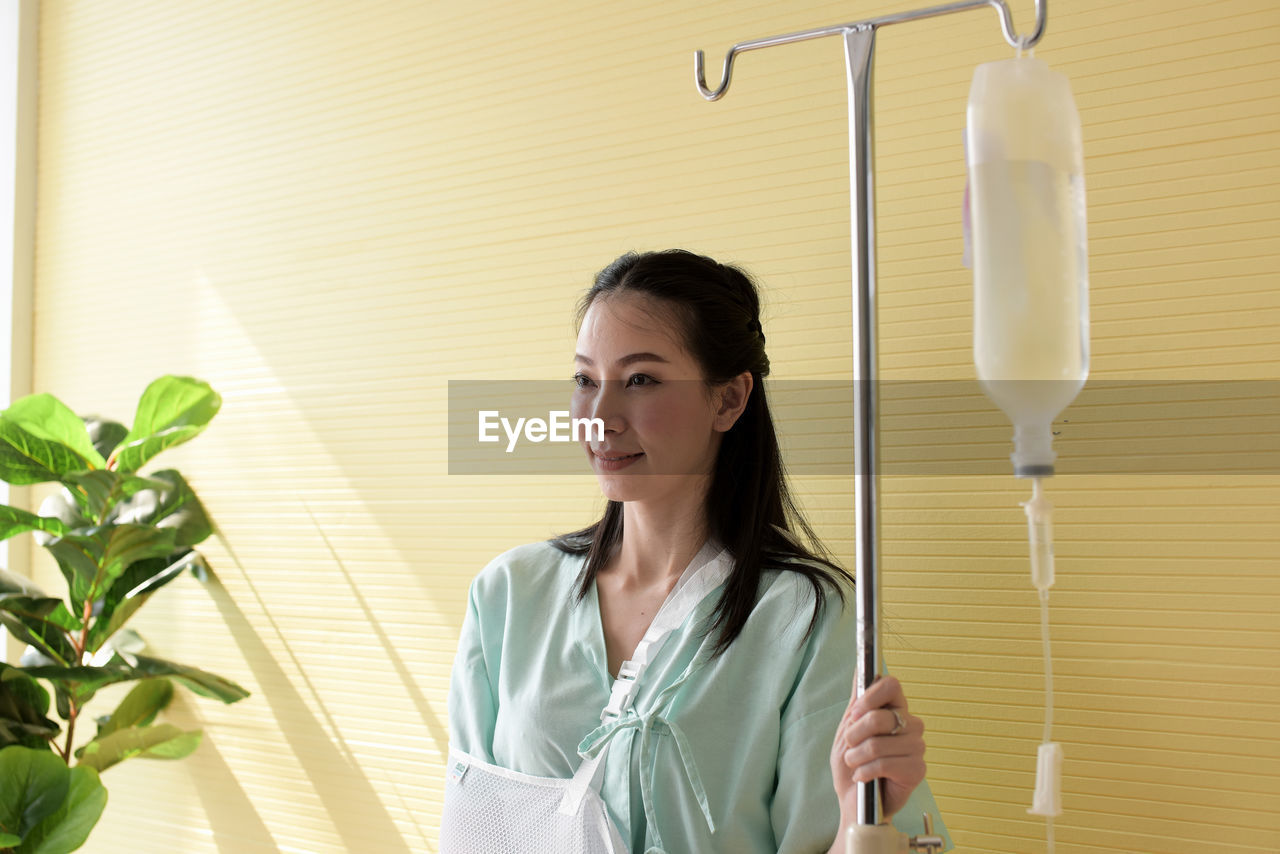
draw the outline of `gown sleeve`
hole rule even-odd
[[[492,749],[497,716],[497,696],[496,683],[500,658],[501,633],[494,638],[486,638],[484,607],[479,595],[482,579],[478,578],[472,582],[452,672],[448,700],[449,727],[452,747],[484,761],[493,762]],[[502,614],[488,616],[501,629]]]
[[[852,599],[842,609],[840,599],[833,594],[828,597],[818,626],[810,637],[796,684],[783,712],[777,767],[777,781],[770,812],[779,854],[826,854],[839,829],[839,805],[830,775],[830,752],[836,731],[850,699],[854,676],[856,637],[856,621]],[[893,822],[899,831],[912,835],[924,833],[922,811],[927,811],[934,817],[934,832],[946,840],[945,852],[953,847],[926,780],[914,790],[906,805],[894,815]]]

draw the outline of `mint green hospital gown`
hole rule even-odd
[[[607,750],[601,796],[631,854],[658,851],[674,854],[814,854],[827,851],[838,829],[839,808],[830,777],[829,756],[834,734],[850,698],[855,666],[855,621],[852,595],[845,609],[831,591],[815,633],[804,639],[812,614],[813,586],[800,575],[786,570],[765,570],[759,599],[742,632],[720,657],[709,659],[715,636],[703,632],[723,587],[714,588],[664,644],[643,675],[632,708],[616,721],[602,725],[600,714],[610,697],[611,684],[595,586],[581,602],[574,602],[575,584],[586,561],[541,542],[519,546],[495,558],[473,582],[451,679],[449,717],[453,747],[482,760],[526,774],[560,778],[572,777],[586,751]],[[894,821],[903,833],[923,833],[922,810],[936,817],[935,832],[946,834],[927,784],[920,785]]]

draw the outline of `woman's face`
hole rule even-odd
[[[603,442],[593,435],[582,443],[605,497],[617,501],[658,500],[704,484],[713,467],[723,432],[731,426],[741,408],[726,414],[720,404],[721,394],[708,391],[700,366],[688,352],[657,301],[640,295],[623,293],[595,300],[585,315],[577,341],[575,387],[571,408],[573,418],[600,418],[604,425]]]

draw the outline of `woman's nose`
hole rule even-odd
[[[582,410],[578,417],[597,418],[603,421],[606,432],[617,432],[625,426],[622,403],[622,387],[620,381],[602,381],[598,385],[582,404]]]

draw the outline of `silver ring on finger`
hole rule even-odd
[[[889,731],[888,735],[893,736],[897,735],[904,731],[906,727],[906,723],[904,719],[897,709],[890,708],[889,710],[893,715],[895,719],[895,726]]]

